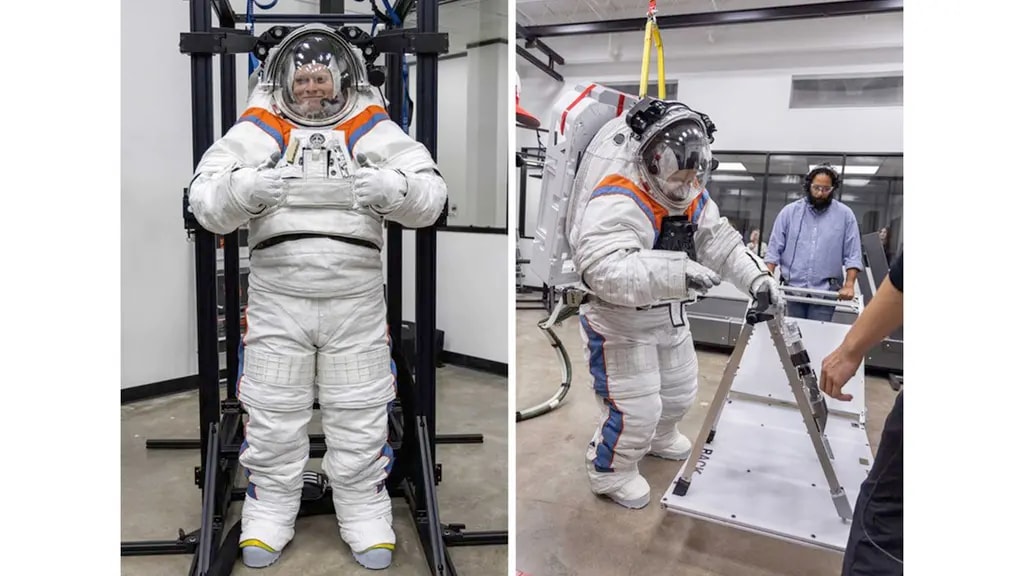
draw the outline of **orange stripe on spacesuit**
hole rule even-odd
[[[290,132],[293,126],[282,118],[265,109],[257,107],[253,107],[246,110],[239,118],[239,122],[250,121],[276,140],[283,154],[289,143],[290,137]]]
[[[685,212],[685,215],[690,222],[698,223],[705,206],[710,199],[710,196],[706,189],[701,194],[690,203]]]
[[[656,202],[639,186],[630,180],[618,174],[612,174],[601,180],[594,189],[594,195],[616,194],[616,189],[622,189],[622,194],[633,199],[638,202],[651,222],[656,234],[661,230],[662,219],[668,215],[668,210]],[[633,194],[626,194],[627,191]]]
[[[385,120],[390,120],[388,113],[384,108],[374,105],[369,105],[354,117],[337,126],[335,130],[342,131],[345,133],[346,143],[351,154],[357,141],[368,132],[378,123]]]

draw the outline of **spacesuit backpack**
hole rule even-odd
[[[581,286],[581,279],[574,265],[569,240],[569,231],[572,220],[570,214],[577,204],[578,192],[577,174],[583,168],[585,152],[599,131],[612,120],[624,114],[639,100],[635,97],[595,83],[587,86],[578,85],[559,99],[550,114],[548,124],[548,135],[533,251],[530,261],[530,269],[549,287]]]

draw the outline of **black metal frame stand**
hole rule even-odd
[[[225,533],[225,522],[232,502],[244,500],[245,490],[234,487],[243,432],[243,411],[233,387],[239,376],[240,316],[238,231],[224,237],[227,373],[226,399],[220,398],[216,269],[216,236],[201,227],[188,210],[187,192],[184,207],[186,226],[195,243],[199,372],[200,439],[151,440],[146,443],[149,449],[201,449],[201,466],[196,468],[196,483],[202,490],[201,526],[190,534],[180,530],[176,540],[121,542],[121,556],[193,554],[189,576],[229,575],[238,556],[239,523]],[[404,496],[411,510],[430,572],[434,576],[456,575],[447,546],[507,545],[508,531],[463,532],[464,525],[441,523],[435,487],[441,480],[441,466],[436,463],[436,443],[483,443],[482,434],[440,435],[435,434],[436,388],[434,359],[436,355],[436,227],[416,230],[416,379],[404,360],[401,338],[392,339],[393,356],[398,370],[398,398],[389,419],[389,438],[397,457],[387,484],[392,497]],[[182,34],[180,49],[191,57],[194,167],[213,142],[213,54],[220,55],[222,129],[225,133],[237,121],[234,54],[251,52],[257,39],[235,26],[239,21],[227,0],[190,0],[190,32]],[[399,53],[417,53],[417,139],[436,157],[436,98],[438,53],[447,50],[447,35],[438,34],[438,0],[418,0],[416,31],[390,30],[386,40],[377,44],[386,55],[387,87],[391,119],[400,120],[403,97]],[[402,226],[388,223],[387,314],[390,326],[402,326]],[[338,24],[370,21],[368,14],[259,15],[256,21],[301,24],[317,22]],[[304,502],[300,515],[335,513],[329,489],[318,499]],[[322,435],[311,435],[310,457],[322,457],[326,449]],[[401,0],[395,8],[407,8],[412,0]],[[215,10],[221,28],[213,28],[212,17]]]

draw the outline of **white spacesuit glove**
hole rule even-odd
[[[685,271],[687,287],[700,292],[705,292],[711,288],[720,284],[721,280],[720,276],[712,270],[694,261],[691,260],[686,262],[686,267]]]
[[[754,279],[750,287],[750,294],[755,295],[766,288],[769,294],[772,306],[781,306],[784,302],[782,291],[778,282],[772,275],[763,275]]]
[[[256,214],[280,204],[285,199],[286,191],[280,170],[274,167],[281,156],[275,152],[263,165],[256,168],[242,168],[235,171],[231,174],[231,188],[244,208],[251,213]]]
[[[404,200],[408,189],[408,183],[406,178],[400,171],[389,169],[380,169],[372,167],[361,167],[355,173],[355,179],[353,189],[357,206],[362,207],[368,207],[381,214],[387,214],[399,207]]]

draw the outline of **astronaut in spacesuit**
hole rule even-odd
[[[381,256],[384,218],[408,227],[426,227],[438,220],[448,192],[429,151],[392,122],[369,86],[362,54],[326,25],[307,25],[292,31],[267,57],[262,78],[239,121],[206,152],[198,166],[189,191],[190,206],[201,226],[219,235],[249,224],[250,282],[244,341],[244,371],[238,383],[238,396],[249,416],[239,458],[249,481],[243,509],[241,543],[243,562],[250,567],[266,567],[276,561],[293,536],[309,448],[307,429],[317,396],[328,448],[322,465],[331,482],[340,533],[361,565],[375,570],[389,567],[395,541],[390,500],[385,484],[394,456],[388,443],[387,410],[396,393],[385,305]]]
[[[650,501],[650,487],[638,470],[638,461],[647,454],[682,461],[690,455],[691,441],[675,428],[696,398],[698,379],[697,359],[683,304],[696,293],[705,291],[725,280],[748,294],[768,291],[775,306],[783,300],[780,289],[761,259],[745,247],[741,236],[721,215],[705,188],[712,168],[711,142],[714,128],[707,116],[678,103],[644,98],[626,113],[608,122],[589,143],[575,179],[572,207],[567,226],[574,263],[590,296],[580,310],[582,332],[595,393],[602,410],[601,420],[585,455],[592,490],[628,508],[643,508]]]

